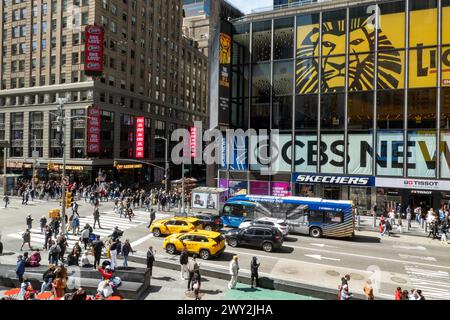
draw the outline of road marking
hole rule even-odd
[[[333,248],[339,248],[337,247],[324,244],[316,243],[310,243],[310,245],[324,248],[324,247]]]
[[[393,245],[393,248],[409,250],[417,250],[426,251],[427,249],[425,247],[421,246],[405,246],[397,245]]]
[[[308,257],[318,260],[325,260],[340,261],[340,259],[333,258],[323,257],[320,255],[307,255],[305,254],[306,257]]]
[[[139,239],[131,243],[131,246],[134,247],[143,243],[148,240],[155,237],[153,235],[152,233]]]
[[[433,257],[424,257],[411,255],[401,254],[397,254],[403,259],[415,259],[427,261],[438,261]]]
[[[386,258],[374,256],[370,256],[350,253],[338,251],[332,251],[324,249],[310,248],[306,247],[294,246],[290,245],[292,246],[285,246],[285,247],[303,250],[332,254],[338,255],[349,256],[368,259],[387,261],[392,262],[396,262],[404,264],[412,263],[409,261],[407,261],[390,258]],[[415,262],[415,264],[423,266],[432,267],[437,268],[450,269],[450,266],[446,266],[436,265],[419,262]]]
[[[410,281],[415,288],[421,289],[426,298],[433,299],[441,300],[446,299],[450,299],[450,276],[448,272],[439,270],[427,269],[422,268],[418,268],[416,263],[413,264],[405,265],[405,270],[407,274]]]

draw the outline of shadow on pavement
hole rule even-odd
[[[249,288],[236,288],[235,290],[246,292],[257,292],[262,290],[255,288],[251,288],[251,287]]]
[[[162,277],[152,277],[153,280],[157,280],[169,282],[172,281],[176,281],[176,279],[168,276],[164,276]]]
[[[298,242],[298,238],[295,238],[287,236],[284,240],[284,242]]]
[[[215,295],[222,293],[223,291],[217,289],[215,290],[204,290],[200,289],[200,292],[204,294]]]
[[[155,285],[151,285],[149,291],[148,289],[148,293],[156,293],[160,291],[162,287],[162,286]]]
[[[360,235],[356,235],[352,238],[346,239],[343,240],[346,241],[351,242],[370,243],[380,243],[380,239],[379,237],[369,236]]]

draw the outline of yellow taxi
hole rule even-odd
[[[187,233],[175,234],[166,237],[163,244],[163,248],[170,254],[174,254],[183,250],[184,246],[188,252],[199,255],[202,259],[206,260],[212,257],[218,257],[225,249],[225,239],[220,232],[201,230],[193,231]]]
[[[168,219],[158,220],[152,223],[150,227],[150,233],[151,231],[156,238],[162,235],[168,235],[176,233],[183,233],[191,231],[198,229],[203,229],[203,225],[199,219],[191,217],[176,217]]]

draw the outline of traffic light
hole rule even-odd
[[[66,192],[66,208],[70,208],[72,204],[72,193],[70,192]]]

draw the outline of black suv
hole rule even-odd
[[[279,230],[275,228],[271,227],[254,226],[250,226],[243,229],[233,229],[229,231],[225,234],[225,238],[228,244],[232,247],[236,247],[240,245],[245,245],[257,247],[262,248],[264,251],[269,252],[273,251],[275,249],[281,249],[283,242],[283,236]]]
[[[206,213],[202,213],[198,212],[200,213],[192,213],[190,216],[194,217],[200,220],[200,222],[203,226],[204,231],[205,230],[212,231],[220,231],[223,227],[223,225],[221,221],[220,216]]]

